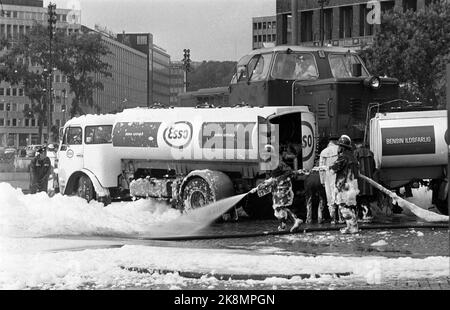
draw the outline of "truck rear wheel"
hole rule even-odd
[[[86,175],[82,175],[79,179],[76,191],[76,196],[80,197],[88,201],[88,202],[94,199],[95,193],[92,182],[91,181]]]
[[[431,184],[432,194],[432,202],[441,213],[445,215],[448,215],[448,200],[446,186],[447,186],[447,182],[446,180],[438,179],[432,180]]]
[[[199,177],[195,177],[188,181],[183,191],[182,196],[183,201],[185,210],[194,209],[202,207],[215,201],[213,193],[208,183],[204,179]]]

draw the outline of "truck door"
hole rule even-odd
[[[73,172],[81,170],[84,166],[84,154],[83,135],[83,131],[81,126],[70,126],[65,129],[62,142],[60,149],[58,153],[58,161],[59,165],[58,172],[58,177],[60,188],[63,193],[68,180],[73,173]]]

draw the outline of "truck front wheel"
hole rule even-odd
[[[184,205],[184,209],[186,210],[199,208],[209,204],[215,201],[213,193],[208,183],[204,179],[199,177],[195,177],[188,181],[188,182],[184,188],[182,195]]]
[[[86,175],[82,175],[79,179],[76,191],[76,196],[80,197],[88,201],[88,202],[94,199],[95,193],[92,182],[91,181]]]

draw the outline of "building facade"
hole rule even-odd
[[[112,113],[121,111],[126,108],[139,107],[147,106],[147,55],[144,53],[118,41],[115,36],[105,31],[101,31],[98,27],[94,30],[83,26],[82,29],[85,32],[95,32],[100,33],[103,43],[109,48],[110,54],[103,56],[102,60],[110,65],[109,71],[113,75],[110,77],[105,77],[97,73],[96,79],[103,84],[103,89],[94,90],[94,107],[88,111],[83,111],[90,113]]]
[[[155,103],[159,103],[167,105],[170,103],[170,57],[165,50],[159,47],[153,43],[153,36],[149,33],[124,33],[126,32],[117,35],[117,40],[125,44],[146,54],[147,56],[148,79],[147,94],[148,92],[147,101],[147,105],[149,106]]]
[[[1,80],[0,85],[0,146],[24,146],[28,144],[34,144],[39,141],[38,132],[38,124],[37,119],[33,117],[29,118],[25,117],[23,112],[31,103],[21,86],[13,86]],[[14,40],[29,32],[34,23],[42,23],[47,24],[48,17],[47,12],[47,8],[43,8],[43,1],[35,0],[3,0],[2,13],[0,16],[0,39]],[[68,104],[73,97],[69,94],[69,86],[67,82],[67,78],[56,70],[53,75],[53,103],[50,107],[52,114],[52,125],[59,127],[69,118]],[[78,16],[71,16],[76,13],[72,10],[56,8],[58,20],[56,25],[58,29],[65,29],[67,33],[78,32],[80,28]],[[43,133],[44,139],[47,139],[47,124],[45,121]],[[35,64],[29,63],[33,70],[43,70]]]
[[[369,23],[367,17],[374,8],[368,5],[369,0],[330,0],[324,5],[323,24],[323,43],[327,45],[357,48],[372,43],[374,33],[379,30],[379,26],[375,23]],[[276,7],[277,35],[277,45],[285,44],[304,45],[314,45],[319,46],[322,42],[321,37],[320,16],[321,8],[318,0],[276,0]],[[392,9],[396,6],[406,9],[420,10],[433,0],[380,0],[381,10],[383,12]],[[298,12],[293,15],[292,12]]]
[[[179,104],[178,95],[186,92],[186,77],[183,62],[179,61],[170,63],[170,106],[178,106]]]
[[[256,17],[252,18],[252,45],[253,49],[256,49],[264,47],[264,45],[269,44],[275,45],[276,41],[276,36],[277,32],[276,27],[276,16],[265,16],[263,17]]]

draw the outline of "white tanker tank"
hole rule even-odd
[[[378,113],[370,122],[370,148],[373,153],[377,169],[411,167],[425,167],[442,166],[447,165],[448,157],[448,146],[445,140],[447,128],[447,110],[437,110],[435,111],[407,112],[383,113]]]
[[[263,151],[261,148],[269,143],[262,139],[261,131],[268,130],[263,127],[269,122],[273,124],[280,123],[280,137],[281,143],[297,141],[302,148],[302,165],[304,169],[311,169],[314,163],[315,147],[315,131],[316,126],[314,114],[309,111],[307,107],[299,106],[297,107],[247,107],[225,108],[187,108],[182,107],[163,109],[138,108],[125,110],[117,115],[114,125],[112,137],[114,153],[121,159],[175,162],[203,162],[203,166],[208,167],[207,163],[258,162]],[[289,115],[295,116],[287,119],[280,118]],[[294,124],[288,124],[292,119]],[[279,116],[281,121],[277,122]]]

